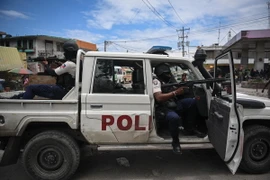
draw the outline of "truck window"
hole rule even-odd
[[[101,59],[97,59],[96,63],[94,81],[92,93],[106,93],[129,94],[145,94],[145,89],[144,72],[143,61],[135,60],[115,60]]]
[[[171,64],[170,68],[173,75],[174,75],[175,79],[177,82],[188,81],[196,80],[197,79],[193,72],[186,65],[182,64]]]
[[[215,69],[211,69],[210,71],[214,76],[216,78],[231,78],[230,75],[229,58],[228,56],[224,56],[222,59],[218,59],[216,62],[216,64]],[[221,91],[221,98],[225,100],[231,101],[231,89],[231,82],[229,81],[225,81],[227,82],[219,83],[218,84],[219,88]],[[235,71],[241,72],[235,76],[236,83],[237,82],[241,82],[241,81],[245,75],[245,72],[241,66]]]
[[[175,82],[190,81],[197,80],[197,78],[193,71],[186,65],[182,63],[178,63],[168,62],[169,63],[165,63],[170,66],[170,69],[173,76]],[[157,62],[153,61],[152,64],[153,67],[155,66],[161,62]],[[154,72],[154,68],[153,68],[153,72]]]

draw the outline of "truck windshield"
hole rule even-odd
[[[191,70],[191,69],[186,66],[187,65],[177,64],[172,64],[170,67],[172,73],[175,78],[175,79],[177,82],[188,81],[197,80],[197,79],[195,75]]]

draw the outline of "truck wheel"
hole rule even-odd
[[[66,134],[58,131],[46,131],[38,134],[29,141],[26,146],[23,153],[22,158],[22,163],[27,172],[33,179],[44,180],[57,180],[62,179],[60,180],[68,179],[74,174],[78,167],[80,160],[80,150],[77,144],[73,138]]]
[[[249,173],[256,174],[264,173],[269,171],[270,169],[270,130],[269,128],[264,126],[257,125],[255,126],[251,126],[246,128],[245,130],[244,145],[242,161],[241,160],[240,168]]]

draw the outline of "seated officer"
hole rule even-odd
[[[57,68],[56,69],[52,69],[48,66],[48,62],[47,61],[43,61],[43,62],[45,66],[45,72],[43,73],[38,73],[41,74],[49,75],[57,77],[56,84],[54,85],[40,84],[36,84],[28,85],[24,93],[11,97],[11,99],[33,99],[36,95],[42,97],[53,99],[57,99],[59,100],[63,98],[66,94],[75,84],[76,59],[77,52],[78,50],[78,46],[75,41],[71,40],[68,41],[63,44],[64,54],[64,55],[67,61]]]
[[[26,89],[26,91],[23,96],[23,99],[33,99],[35,95],[37,95],[43,97],[54,99],[62,99],[66,94],[75,84],[76,59],[77,52],[78,50],[78,46],[75,41],[72,40],[65,42],[63,46],[64,54],[64,55],[67,61],[57,68],[53,70],[48,66],[48,62],[46,61],[42,61],[45,65],[45,74],[58,77],[57,78],[56,85],[29,85]]]
[[[164,119],[168,122],[170,134],[171,134],[172,140],[173,151],[178,154],[182,154],[179,139],[179,128],[183,129],[182,121],[181,117],[183,113],[187,113],[186,119],[188,126],[189,124],[188,130],[191,131],[193,124],[197,117],[197,109],[194,98],[188,98],[178,99],[179,96],[184,94],[185,90],[183,89],[189,87],[180,87],[176,89],[170,87],[168,88],[163,88],[161,85],[163,84],[174,83],[175,81],[170,69],[169,64],[161,63],[155,67],[155,72],[154,72],[157,77],[153,79],[153,89],[154,97],[157,103],[164,109],[166,114]]]

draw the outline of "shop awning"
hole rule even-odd
[[[15,68],[19,68],[24,66],[22,62],[21,57],[17,49],[18,48],[8,47],[0,46],[0,71],[7,71]]]

